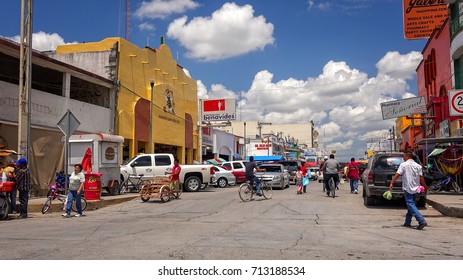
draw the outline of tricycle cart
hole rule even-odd
[[[10,212],[11,206],[9,196],[13,189],[15,183],[13,182],[4,182],[0,183],[0,220],[3,220],[8,218],[9,210]]]
[[[177,189],[171,191],[169,176],[162,175],[164,176],[155,176],[153,179],[144,181],[145,182],[140,191],[140,197],[143,202],[147,202],[151,197],[156,198],[160,198],[162,202],[166,202],[172,199],[179,198],[182,192],[181,186]]]

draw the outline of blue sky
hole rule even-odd
[[[157,49],[161,36],[165,36],[165,41],[178,61],[198,83],[199,98],[235,97],[240,100],[237,109],[238,117],[244,120],[256,120],[277,123],[290,123],[314,121],[320,134],[319,142],[329,148],[336,149],[340,158],[361,157],[366,149],[365,138],[383,136],[393,124],[393,120],[382,121],[379,103],[396,99],[412,97],[417,94],[415,70],[421,59],[421,52],[427,40],[406,40],[403,35],[402,0],[340,0],[336,1],[278,0],[232,1],[205,0],[131,0],[130,41],[142,48],[147,44]],[[63,43],[99,41],[108,37],[125,36],[125,0],[49,0],[34,1],[33,32],[33,47],[40,50],[50,50]],[[20,33],[20,0],[3,0],[0,22],[0,36],[15,39]]]

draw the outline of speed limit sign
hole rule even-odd
[[[450,115],[453,116],[459,116],[463,115],[463,91],[454,90],[450,90],[452,91],[449,91],[449,101]]]

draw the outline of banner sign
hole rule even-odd
[[[387,119],[396,118],[402,116],[407,116],[417,114],[423,114],[427,112],[425,98],[422,96],[418,97],[410,98],[381,103],[381,108],[383,120]]]
[[[448,10],[446,0],[403,0],[403,11],[404,33],[404,37],[407,39],[418,39],[429,38],[435,28],[440,28],[443,23],[448,16]]]
[[[202,121],[227,121],[236,119],[236,112],[235,99],[217,99],[215,100],[202,100]]]

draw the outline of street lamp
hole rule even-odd
[[[150,113],[149,132],[149,149],[150,153],[154,153],[153,148],[153,115],[154,107],[153,109],[154,95],[154,80],[150,80],[151,91],[150,106]]]
[[[272,125],[272,123],[264,123],[258,122],[259,136],[260,139],[262,139],[262,135],[261,131],[262,129],[262,125]]]

